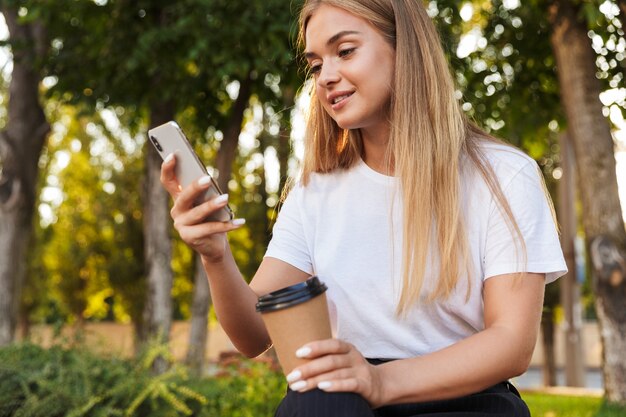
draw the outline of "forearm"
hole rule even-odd
[[[505,327],[491,327],[442,350],[420,357],[396,361],[380,365],[382,377],[384,404],[418,402],[454,398],[477,392],[524,372],[528,366],[534,345],[521,335]]]
[[[245,281],[241,275],[230,250],[227,249],[222,262],[209,262],[203,256],[202,261],[207,274],[216,315],[222,327],[236,348],[248,357],[254,357],[265,351],[272,344],[260,316],[255,310],[255,306],[258,297]]]

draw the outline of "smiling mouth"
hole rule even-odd
[[[344,100],[352,95],[354,93],[351,93],[343,95],[333,98],[332,103],[333,105],[338,103]]]

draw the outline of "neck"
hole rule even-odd
[[[387,126],[383,129],[361,129],[361,134],[364,150],[363,160],[369,167],[378,172],[387,175],[393,175],[393,158],[391,162],[392,166],[388,166],[386,155],[388,151],[389,137],[389,130]]]

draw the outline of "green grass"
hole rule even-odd
[[[530,409],[532,417],[626,417],[626,408],[605,404],[602,398],[590,397],[579,397],[531,393],[523,393],[522,395]]]

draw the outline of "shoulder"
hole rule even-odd
[[[493,142],[484,142],[480,144],[479,149],[499,183],[502,187],[506,187],[512,180],[520,175],[524,176],[537,177],[539,168],[536,161],[519,149],[511,145]]]

